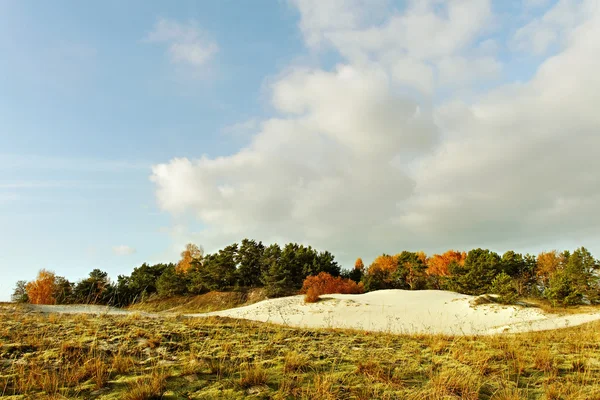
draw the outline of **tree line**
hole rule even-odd
[[[130,275],[119,275],[116,282],[111,281],[106,273],[95,268],[88,277],[77,282],[72,282],[47,270],[41,270],[36,279],[30,282],[18,281],[12,297],[13,301],[40,304],[100,304],[122,307],[155,296],[197,295],[212,291],[230,291],[261,287],[268,298],[297,294],[307,279],[321,274],[353,281],[364,291],[387,289],[421,290],[426,289],[447,290],[474,295],[489,293],[497,294],[500,302],[511,303],[522,297],[534,297],[548,299],[553,305],[600,304],[600,264],[584,246],[572,252],[543,252],[536,256],[508,251],[501,256],[490,250],[478,248],[468,252],[450,251],[429,256],[422,252],[403,251],[395,255],[384,254],[378,257],[366,268],[359,257],[351,270],[342,270],[331,253],[295,243],[289,243],[281,247],[276,244],[267,246],[259,241],[245,239],[240,243],[234,243],[212,254],[206,254],[196,245],[188,244],[177,263],[158,264],[150,265],[145,263],[134,269]]]
[[[427,289],[448,290],[469,295],[497,294],[500,302],[511,303],[522,297],[545,298],[555,305],[600,304],[600,264],[585,247],[581,247],[572,252],[564,251],[559,253],[555,250],[541,253],[537,256],[508,251],[501,256],[492,250],[478,248],[467,252],[450,251],[428,257],[422,252],[413,252],[405,251],[393,256],[385,254],[376,258],[361,278],[366,291],[382,289],[408,289],[412,290]],[[358,259],[356,268],[360,269],[363,262]]]
[[[263,287],[268,298],[294,294],[300,289],[305,278],[323,272],[336,276],[340,276],[341,268],[331,253],[295,243],[289,243],[282,247],[277,244],[268,246],[254,240],[244,239],[240,244],[234,243],[212,254],[204,254],[201,248],[193,244],[188,244],[182,253],[179,263],[174,263],[149,265],[145,263],[135,268],[130,275],[119,275],[115,283],[111,281],[106,272],[96,269],[89,273],[89,277],[78,282],[70,282],[65,278],[46,270],[41,270],[36,279],[30,282],[22,281],[17,282],[12,298],[14,302],[28,302],[36,304],[96,304],[123,307],[154,296],[198,295],[211,291],[222,291],[245,290],[250,288]]]

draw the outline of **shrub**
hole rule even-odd
[[[315,287],[310,287],[305,294],[305,302],[308,303],[313,303],[317,302],[320,298],[320,294],[317,288]]]
[[[337,293],[344,294],[359,294],[364,292],[363,284],[358,284],[350,279],[345,279],[341,277],[334,277],[326,272],[322,272],[315,276],[310,276],[305,279],[301,291],[301,293],[305,294],[305,302],[313,302],[317,301],[320,295]]]

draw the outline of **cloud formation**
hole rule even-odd
[[[543,61],[529,82],[498,84],[473,98],[462,96],[464,88],[477,89],[476,82],[493,83],[503,67],[495,53],[498,45],[485,34],[494,17],[489,0],[467,0],[452,2],[410,1],[404,10],[389,10],[386,2],[293,0],[301,15],[299,25],[309,50],[334,49],[344,60],[331,70],[293,67],[281,74],[270,86],[271,103],[279,115],[261,122],[249,145],[234,154],[219,157],[179,158],[152,167],[159,207],[178,216],[192,212],[206,228],[195,239],[209,251],[230,241],[250,236],[267,241],[297,240],[331,250],[344,261],[404,249],[423,249],[427,251],[485,246],[518,249],[572,239],[585,245],[585,238],[600,237],[600,215],[594,210],[600,199],[600,158],[595,154],[600,145],[600,115],[595,109],[600,100],[600,13],[594,1],[583,2],[584,16],[561,26],[564,45],[556,55]],[[521,29],[544,31],[529,20]],[[546,14],[556,13],[565,1],[561,1]]]
[[[117,245],[119,246],[114,246],[113,245],[112,250],[115,255],[122,256],[132,255],[132,254],[136,253],[136,249],[132,247],[125,245]]]
[[[168,47],[168,52],[170,59],[173,63],[185,65],[197,68],[206,64],[218,52],[218,45],[204,35],[194,22],[190,22],[185,24],[169,19],[159,19],[153,30],[147,35],[146,40],[152,43],[165,43]]]

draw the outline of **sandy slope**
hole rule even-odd
[[[189,316],[223,316],[269,322],[301,327],[351,328],[365,330],[401,333],[485,334],[555,329],[576,325],[600,319],[600,313],[567,315],[563,316],[545,313],[538,309],[493,304],[472,306],[473,296],[463,295],[451,292],[430,290],[424,291],[382,290],[359,295],[324,295],[319,303],[305,304],[302,295],[262,301],[248,306],[205,314],[198,314]]]

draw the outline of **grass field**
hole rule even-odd
[[[211,318],[144,318],[138,315],[116,316],[37,314],[13,305],[3,305],[0,309],[0,394],[7,398],[38,399],[42,398],[119,399],[213,399],[218,398],[295,399],[600,399],[600,322],[562,330],[498,336],[467,337],[396,335],[343,330],[305,330],[239,320]]]

